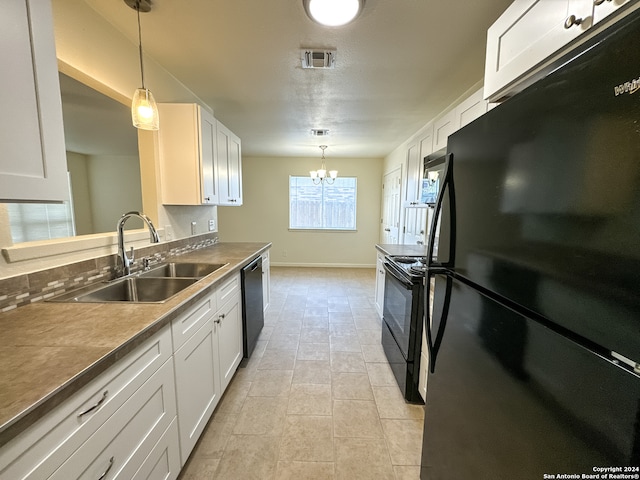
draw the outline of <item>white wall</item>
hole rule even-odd
[[[357,232],[312,232],[288,231],[289,200],[288,183],[290,175],[307,175],[310,170],[319,168],[320,158],[279,158],[243,157],[243,207],[219,207],[218,212],[220,239],[224,241],[272,241],[271,262],[275,265],[344,266],[374,266],[376,260],[375,245],[378,241],[378,227],[380,219],[382,159],[327,158],[327,168],[339,170],[339,176],[357,176]]]

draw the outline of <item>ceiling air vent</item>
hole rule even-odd
[[[329,130],[327,129],[311,129],[311,132],[312,136],[317,137],[324,137],[329,135]]]
[[[301,52],[302,68],[314,68],[331,69],[335,67],[336,50],[326,50],[304,49]]]

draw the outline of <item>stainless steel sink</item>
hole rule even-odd
[[[153,269],[140,275],[142,277],[171,277],[176,278],[180,277],[191,278],[201,278],[223,267],[228,264],[189,263],[168,263]]]
[[[97,303],[118,302],[141,303],[161,303],[199,280],[198,278],[128,277],[119,280],[83,288],[61,295],[50,300],[57,302],[78,302]]]

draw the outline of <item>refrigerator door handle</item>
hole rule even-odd
[[[453,285],[453,280],[449,275],[445,276],[446,280],[446,286],[445,295],[442,312],[435,337],[432,329],[430,293],[429,289],[432,277],[439,273],[438,269],[434,269],[429,271],[425,278],[425,312],[424,316],[425,320],[425,328],[427,339],[427,343],[429,358],[429,370],[432,375],[435,371],[435,365],[440,347],[443,339],[447,321],[452,291]]]
[[[447,154],[446,168],[442,186],[439,192],[436,202],[429,234],[427,256],[427,267],[445,267],[454,265],[455,253],[455,230],[456,226],[455,209],[455,195],[453,181],[453,154]],[[449,259],[445,262],[433,262],[433,255],[437,223],[442,210],[445,192],[449,195],[450,211]]]

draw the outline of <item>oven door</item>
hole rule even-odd
[[[414,339],[411,338],[411,330],[412,319],[417,313],[417,307],[418,285],[403,279],[399,278],[393,267],[386,263],[384,266],[386,271],[385,280],[383,318],[402,352],[406,360],[410,360],[410,343],[414,343]]]

